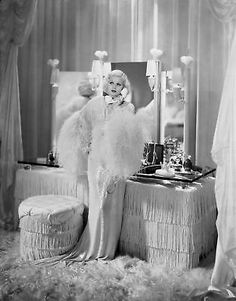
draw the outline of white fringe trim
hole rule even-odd
[[[68,220],[67,225],[64,223],[61,225],[52,225],[44,223],[40,224],[39,219],[38,221],[34,221],[35,216],[32,217],[26,216],[21,219],[20,224],[20,253],[22,258],[26,260],[34,260],[59,255],[64,253],[71,249],[75,245],[79,238],[83,230],[83,221],[82,216],[78,216],[75,218]]]
[[[124,203],[122,228],[120,240],[120,252],[135,255],[152,262],[156,262],[164,258],[169,265],[174,267],[180,264],[187,268],[194,267],[199,263],[199,257],[208,253],[214,249],[216,241],[216,204],[214,196],[214,179],[209,178],[207,179],[202,179],[200,183],[193,184],[188,189],[182,189],[174,188],[170,189],[164,186],[158,185],[146,185],[129,181],[127,185]]]
[[[29,197],[36,195],[48,195],[46,194],[63,195],[72,196],[77,198],[85,204],[88,204],[88,182],[87,175],[82,175],[78,177],[78,181],[72,177],[65,173],[64,169],[49,168],[47,169],[35,169],[29,170],[19,169],[16,174],[15,199],[18,200],[23,200]]]
[[[47,217],[41,218],[39,219],[37,215],[31,216],[26,216],[20,219],[19,227],[23,230],[29,232],[34,233],[49,234],[51,235],[55,233],[66,232],[73,230],[75,228],[81,227],[82,219],[82,215],[78,214],[75,215],[70,217],[68,215],[68,220],[63,222],[59,224],[53,224],[49,223]]]

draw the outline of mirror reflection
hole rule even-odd
[[[183,143],[184,117],[184,104],[182,101],[176,100],[176,99],[173,93],[169,92],[166,95],[164,108],[164,112],[163,112],[165,116],[163,127],[164,127],[164,136],[165,138],[169,137],[173,138],[177,138],[179,142]]]
[[[58,85],[58,91],[56,96],[55,115],[55,122],[56,124],[55,129],[56,133],[52,133],[58,137],[59,132],[64,122],[68,118],[75,112],[82,109],[82,108],[88,101],[91,97],[95,96],[95,92],[92,88],[90,83],[88,79],[88,72],[60,72],[59,76]]]
[[[88,72],[63,72],[59,71],[58,90],[56,97],[55,114],[56,124],[55,129],[56,133],[51,133],[57,138],[60,130],[65,120],[71,116],[75,112],[79,110],[87,103],[89,99],[96,95],[96,91],[92,87],[88,77]],[[161,120],[160,121],[160,125],[161,138],[160,143],[164,144],[164,141],[169,138],[176,138],[183,145],[184,129],[184,103],[179,94],[173,89],[171,71],[164,72],[165,79],[164,77],[165,85],[162,80],[162,87],[160,111]],[[112,63],[112,69],[119,69],[125,72],[128,76],[131,85],[132,93],[132,102],[137,110],[140,108],[148,106],[153,100],[153,93],[150,89],[146,75],[146,62],[119,62],[117,63]]]

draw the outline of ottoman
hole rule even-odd
[[[83,230],[83,219],[84,205],[76,197],[57,195],[38,195],[26,199],[20,204],[18,209],[20,233],[20,255],[25,260],[34,260],[51,257],[63,254],[70,250],[77,242]]]

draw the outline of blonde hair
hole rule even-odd
[[[106,94],[108,91],[108,84],[110,80],[114,77],[118,77],[121,78],[122,82],[124,88],[126,88],[128,93],[132,92],[131,91],[130,83],[128,79],[126,74],[122,71],[117,69],[115,70],[111,70],[113,71],[109,72],[107,76],[105,77],[103,86],[103,90]]]

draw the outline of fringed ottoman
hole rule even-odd
[[[27,198],[21,203],[18,210],[20,222],[19,224],[20,230],[20,251],[21,257],[25,260],[34,260],[51,257],[63,254],[70,250],[77,242],[83,230],[83,219],[84,205],[76,197],[57,195],[40,195]]]

